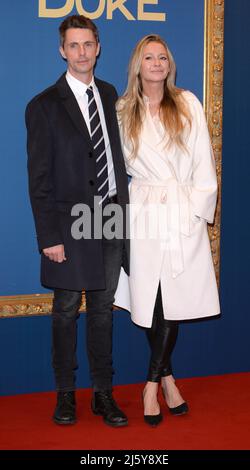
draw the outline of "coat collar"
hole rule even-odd
[[[167,141],[167,135],[165,138],[161,136],[157,129],[152,117],[148,108],[147,108],[144,121],[142,127],[141,140],[159,156],[164,162],[168,162],[170,166],[171,172],[173,177],[177,178],[178,172],[176,168],[175,146],[169,148],[168,149],[166,145]]]
[[[155,152],[155,151],[165,158],[166,158],[166,137],[160,135],[160,131],[158,131],[156,127],[156,123],[154,122],[154,118],[152,117],[148,108],[147,106],[145,116],[143,121],[142,128],[141,138],[144,143],[148,146]],[[160,128],[160,124],[159,122],[159,126]]]
[[[88,129],[74,95],[70,87],[67,82],[66,77],[66,71],[59,79],[56,83],[56,87],[64,105],[67,111],[75,126],[81,133],[90,145],[91,146],[92,144]],[[95,83],[97,87],[102,101],[106,124],[109,137],[110,143],[112,142],[112,123],[109,96],[101,80],[95,78]]]
[[[87,126],[84,119],[80,109],[73,93],[70,87],[67,82],[66,77],[66,73],[64,73],[59,79],[56,83],[56,87],[63,104],[75,126],[80,132],[84,137],[91,146],[91,141]]]

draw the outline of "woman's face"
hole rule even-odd
[[[155,42],[150,42],[144,47],[142,61],[140,69],[140,76],[143,84],[156,83],[163,84],[168,74],[170,69],[168,57],[167,52],[165,48],[161,43]]]

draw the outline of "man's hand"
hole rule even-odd
[[[52,261],[56,262],[61,263],[66,260],[64,248],[64,245],[60,244],[61,245],[58,245],[44,249],[43,250],[43,254],[47,257]]]

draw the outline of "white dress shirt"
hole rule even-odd
[[[72,91],[76,99],[85,121],[90,134],[89,110],[88,109],[88,97],[86,91],[88,87],[92,86],[94,95],[98,110],[100,118],[103,133],[104,137],[106,154],[107,158],[108,167],[109,189],[109,197],[113,196],[116,192],[116,188],[115,175],[114,171],[112,154],[106,124],[102,103],[98,89],[94,81],[94,77],[93,76],[91,82],[88,86],[74,77],[67,70],[66,76],[66,80]]]

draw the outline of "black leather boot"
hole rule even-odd
[[[67,392],[58,392],[57,395],[57,403],[53,417],[53,421],[57,424],[72,424],[76,423],[76,408],[75,393],[74,391],[71,391]]]
[[[112,390],[107,390],[103,391],[94,392],[91,405],[92,410],[94,414],[103,416],[103,419],[105,423],[111,426],[116,427],[127,426],[128,422],[127,416],[119,409],[115,401],[112,396]]]

